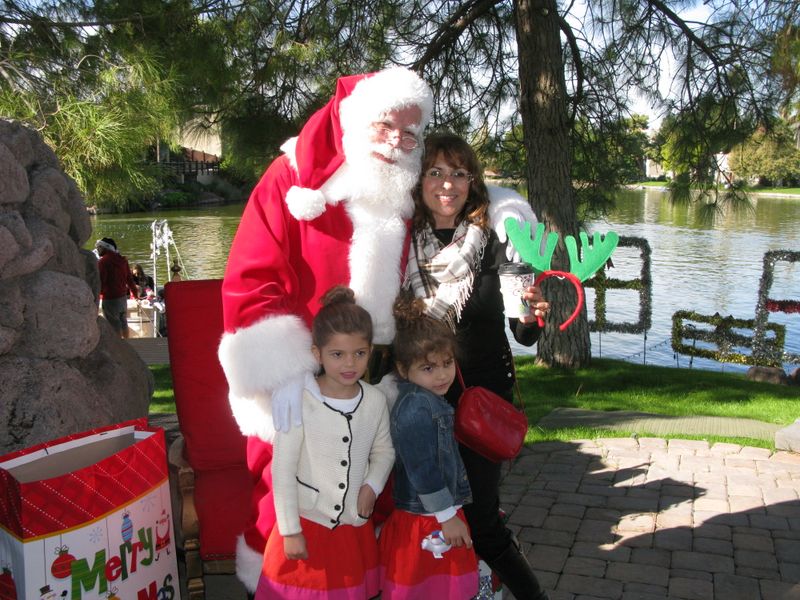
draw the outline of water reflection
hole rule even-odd
[[[641,362],[646,358],[649,364],[688,366],[689,358],[674,355],[669,344],[672,314],[679,310],[694,310],[702,314],[718,313],[744,319],[754,318],[764,253],[770,250],[800,250],[800,199],[757,198],[752,212],[720,214],[710,223],[702,220],[692,206],[671,204],[663,192],[655,190],[620,191],[616,209],[604,220],[590,223],[589,231],[613,229],[621,235],[647,238],[652,249],[653,313],[652,327],[647,336],[626,334],[591,334],[593,354]],[[128,215],[104,215],[93,217],[93,240],[105,236],[114,238],[131,263],[141,262],[148,272],[152,272],[150,224],[154,219],[168,219],[190,279],[222,277],[230,245],[244,205],[221,207]],[[800,264],[778,263],[770,297],[777,299],[800,299]],[[608,319],[615,321],[635,322],[638,318],[638,296],[633,292],[615,291],[608,294]],[[621,251],[615,257],[615,268],[608,273],[610,277],[625,279],[639,277],[638,251]],[[787,351],[800,355],[800,316],[772,313],[770,321],[787,325]],[[745,367],[694,358],[694,367],[742,371]],[[164,278],[166,266],[162,257],[158,267],[160,281]],[[592,292],[587,297],[589,310],[594,311]]]
[[[164,211],[126,215],[99,215],[92,218],[93,238],[87,246],[91,247],[93,241],[101,237],[112,237],[131,264],[141,263],[149,274],[154,270],[150,247],[152,241],[151,224],[155,219],[167,219],[185,268],[184,276],[193,279],[216,278],[223,275],[231,243],[240,219],[244,204],[227,206],[177,211]],[[167,272],[165,255],[163,251],[156,264],[159,282],[164,281]]]
[[[591,223],[590,230],[614,229],[621,235],[644,237],[649,241],[652,250],[653,310],[653,326],[647,337],[621,334],[592,334],[593,354],[597,355],[600,347],[604,356],[642,361],[647,347],[647,363],[688,365],[688,357],[675,357],[669,344],[672,314],[678,310],[684,309],[710,315],[717,313],[745,319],[754,319],[764,254],[769,250],[796,250],[800,248],[800,230],[796,225],[800,217],[800,200],[777,198],[758,198],[752,211],[722,213],[716,216],[712,223],[703,220],[693,206],[670,203],[663,191],[620,192],[617,207],[604,222]],[[777,299],[800,299],[800,264],[780,263],[775,270],[775,277],[770,296]],[[800,320],[797,315],[772,313],[770,321],[787,325],[786,351],[800,354]],[[630,295],[617,301],[609,294],[609,319],[635,322],[639,310]],[[608,275],[617,278],[632,278],[638,276],[638,266],[634,266],[621,255],[615,259],[616,267]],[[693,359],[694,366],[739,371],[747,368],[737,365],[715,363],[706,359]],[[589,309],[593,311],[593,302],[589,301]]]

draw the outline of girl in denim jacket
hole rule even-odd
[[[383,526],[379,543],[381,564],[384,578],[382,600],[445,598],[453,600],[473,598],[478,592],[477,562],[468,526],[461,507],[471,499],[467,476],[454,435],[454,410],[443,397],[455,378],[455,336],[446,325],[423,314],[424,305],[421,301],[399,300],[395,307],[397,330],[394,346],[396,368],[400,377],[399,394],[390,414],[390,431],[396,454],[393,495],[396,508]]]

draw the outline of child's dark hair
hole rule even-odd
[[[311,330],[313,344],[319,348],[325,346],[334,334],[356,334],[363,335],[371,345],[373,334],[372,319],[366,310],[356,304],[354,291],[344,286],[334,286],[325,293],[320,300],[322,307],[314,319]]]
[[[411,367],[412,363],[419,360],[426,360],[431,353],[451,353],[456,357],[457,345],[455,335],[451,329],[443,322],[435,319],[425,314],[425,305],[422,299],[414,298],[409,294],[402,294],[394,304],[394,313],[396,324],[396,334],[394,342],[394,354],[395,362],[407,370]]]

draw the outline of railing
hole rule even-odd
[[[164,161],[157,163],[159,167],[174,174],[214,173],[219,172],[219,161],[210,162],[206,161]]]

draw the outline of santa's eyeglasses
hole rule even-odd
[[[405,150],[412,150],[419,145],[419,141],[416,136],[410,133],[401,131],[382,123],[373,123],[372,128],[378,141],[383,142],[387,142],[399,138],[399,146]]]

